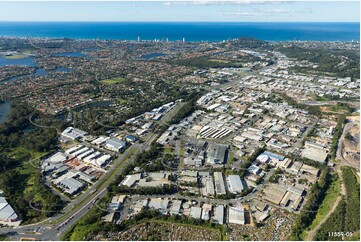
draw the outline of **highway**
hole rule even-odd
[[[16,241],[20,240],[22,238],[30,238],[38,240],[59,240],[64,233],[82,217],[86,214],[89,209],[93,206],[95,202],[105,196],[107,192],[107,188],[117,175],[121,173],[127,166],[133,162],[137,154],[149,149],[153,141],[155,141],[159,134],[155,132],[149,135],[143,144],[138,142],[129,147],[124,153],[120,154],[118,158],[112,162],[111,166],[103,176],[98,181],[94,183],[92,187],[84,192],[71,202],[59,213],[38,223],[34,224],[20,226],[17,228],[0,228],[0,233],[3,234],[7,233],[11,240]],[[176,111],[174,110],[179,110],[179,106],[174,109],[163,117],[170,120],[172,115],[175,115]],[[86,142],[87,147],[91,145]]]
[[[130,147],[116,159],[112,162],[111,166],[103,176],[98,181],[94,183],[92,187],[81,194],[77,198],[73,200],[59,213],[36,224],[24,225],[14,228],[9,227],[0,229],[0,234],[8,234],[10,240],[17,241],[22,238],[26,238],[38,240],[59,240],[66,231],[87,213],[88,209],[92,207],[96,201],[100,199],[106,195],[108,186],[113,181],[117,174],[119,174],[132,162],[133,162],[136,155],[150,148],[151,143],[160,135],[156,133],[157,129],[155,132],[148,136],[144,143],[137,142]],[[165,115],[160,123],[168,126],[172,116],[176,114],[184,103],[180,103],[175,108]],[[239,85],[239,80],[235,80],[224,85],[219,86],[218,88],[228,86]],[[222,203],[227,203],[241,200],[221,200],[215,199],[211,201]],[[195,200],[195,198],[189,198],[178,195],[174,195],[175,198],[182,198]],[[241,199],[248,199],[256,195],[252,193]],[[206,198],[196,198],[202,201],[210,202],[210,199]],[[37,126],[41,128],[51,128],[49,127],[41,126],[34,123]],[[29,119],[31,123],[33,123],[31,117]],[[261,187],[262,183],[256,187]],[[91,146],[88,142],[86,145]],[[133,152],[135,148],[137,152]],[[270,173],[266,175],[269,177]]]

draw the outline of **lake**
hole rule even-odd
[[[159,53],[152,53],[150,54],[149,54],[141,56],[141,58],[146,60],[162,56],[167,56],[167,54]]]
[[[0,57],[0,66],[13,65],[18,65],[34,67],[36,66],[35,58],[33,57],[29,57],[14,59],[2,57]]]
[[[9,116],[10,110],[10,102],[5,101],[4,103],[0,103],[0,124],[4,123],[6,121],[8,114]]]

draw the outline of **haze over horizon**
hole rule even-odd
[[[301,2],[291,1],[239,1],[235,2],[221,1],[169,1],[133,2],[128,1],[116,2],[102,2],[92,1],[72,2],[68,1],[58,2],[35,2],[31,1],[23,2],[10,2],[0,2],[0,21],[25,21],[30,22],[39,21],[80,22],[360,22],[360,5],[359,1],[305,1]]]

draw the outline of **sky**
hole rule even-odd
[[[87,1],[80,1],[76,2],[68,1],[56,2],[36,1],[38,2],[28,1],[23,2],[11,1],[4,1],[0,0],[0,21],[108,21],[131,22],[218,22],[360,22],[360,1],[262,1],[234,1],[230,2],[222,1],[151,1],[144,2],[136,1],[121,2]]]

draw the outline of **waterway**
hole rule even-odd
[[[4,57],[0,57],[0,66],[13,65],[20,65],[25,66],[34,67],[36,66],[35,57],[29,57],[14,59]]]
[[[146,60],[162,56],[167,56],[167,54],[161,53],[152,53],[150,54],[149,54],[141,56],[141,58]]]
[[[10,102],[6,101],[4,103],[0,103],[0,124],[4,123],[6,120],[10,112]]]

